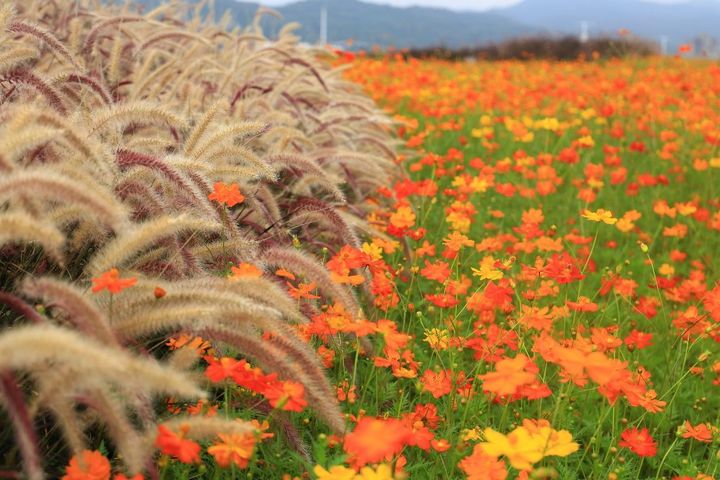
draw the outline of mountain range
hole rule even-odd
[[[418,7],[396,7],[354,0],[301,0],[275,9],[282,15],[282,19],[266,16],[262,24],[267,35],[273,37],[286,22],[299,22],[302,26],[298,33],[305,42],[316,43],[320,38],[320,12],[323,7],[327,9],[328,40],[339,45],[352,38],[354,48],[368,48],[374,45],[384,47],[393,46],[398,48],[440,46],[454,47],[473,46],[497,42],[513,37],[537,34],[579,34],[581,22],[586,22],[591,35],[614,34],[621,28],[628,29],[638,36],[658,41],[665,35],[672,52],[679,44],[689,42],[702,34],[716,38],[720,37],[720,0],[691,0],[681,3],[659,3],[637,0],[526,0],[510,7],[481,12],[471,11],[461,12],[438,8]],[[215,0],[215,9],[218,15],[229,10],[238,25],[250,24],[259,4],[233,0]],[[139,2],[152,7],[163,0],[141,0]]]

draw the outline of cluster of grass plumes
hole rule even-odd
[[[535,59],[558,60],[567,60],[609,58],[620,58],[628,56],[644,57],[660,53],[658,47],[655,43],[634,37],[601,37],[591,38],[586,42],[582,42],[575,36],[554,37],[544,36],[537,36],[512,39],[496,44],[479,47],[452,49],[441,47],[408,50],[405,54],[412,58],[433,58],[451,60],[458,60],[472,58],[486,60],[531,60]]]
[[[371,230],[364,217],[371,206],[365,199],[396,169],[385,117],[335,70],[316,60],[317,53],[300,47],[288,27],[275,42],[265,38],[257,25],[242,29],[201,18],[198,8],[167,4],[147,14],[90,0],[4,2],[0,12],[0,379],[3,445],[17,445],[3,452],[1,470],[10,475],[21,468],[34,480],[88,447],[97,448],[101,430],[127,473],[152,471],[153,444],[159,420],[151,399],[158,394],[196,400],[208,394],[190,359],[148,348],[177,333],[200,334],[218,350],[241,353],[282,378],[302,383],[307,399],[332,431],[342,431],[345,423],[316,354],[287,324],[307,320],[269,267],[301,268],[304,277],[351,307],[359,305],[347,287],[327,284],[326,271],[319,272],[317,256],[357,242],[359,230]],[[115,294],[89,292],[90,281],[115,268],[138,284]],[[245,200],[232,208],[210,199],[214,188],[225,183],[237,186]],[[217,275],[246,261],[267,273],[230,282]],[[197,427],[206,434],[251,428],[235,422],[216,421],[211,429]]]

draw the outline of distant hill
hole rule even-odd
[[[483,45],[515,37],[544,33],[556,34],[579,33],[581,21],[588,21],[591,35],[614,34],[622,27],[631,30],[635,35],[658,41],[662,35],[667,35],[671,52],[681,43],[690,42],[702,33],[720,39],[720,0],[692,0],[683,3],[663,4],[639,0],[527,0],[510,7],[482,12],[459,12],[438,8],[416,7],[400,8],[354,0],[303,0],[275,9],[284,16],[282,20],[267,16],[263,22],[264,31],[272,38],[286,22],[299,22],[302,26],[298,33],[304,41],[313,43],[319,40],[321,6],[326,5],[328,12],[328,40],[338,44],[352,38],[355,47],[367,49],[374,45],[404,47],[446,46],[452,48]],[[259,4],[232,0],[215,0],[218,16],[228,9],[238,25],[249,25]],[[155,6],[163,0],[135,0],[148,6]]]
[[[539,33],[542,29],[525,25],[496,13],[480,12],[457,12],[444,9],[418,7],[400,8],[363,2],[356,0],[306,0],[274,8],[283,16],[282,20],[267,16],[263,21],[264,32],[269,36],[275,35],[283,24],[290,22],[299,22],[303,27],[297,32],[304,41],[313,43],[319,40],[321,6],[326,5],[328,13],[328,41],[340,44],[351,38],[355,47],[368,49],[374,45],[404,47],[424,47],[442,45],[454,48],[491,43],[518,36]],[[236,24],[249,25],[259,4],[232,0],[216,0],[216,10],[219,15],[227,10],[231,11]],[[135,0],[140,3],[155,7],[159,0]]]
[[[720,0],[693,0],[681,3],[663,4],[637,0],[526,0],[511,7],[493,10],[497,14],[519,22],[538,26],[554,32],[579,33],[581,21],[589,21],[590,34],[613,33],[624,27],[636,35],[659,41],[660,36],[667,35],[671,47],[675,48],[682,43],[689,42],[702,33],[716,38],[720,37]]]

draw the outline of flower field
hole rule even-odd
[[[0,5],[0,478],[99,480],[267,478],[336,480],[447,479],[713,479],[720,469],[720,264],[715,251],[720,245],[720,67],[708,61],[662,58],[560,62],[451,62],[341,54],[301,47],[288,27],[272,42],[254,25],[234,30],[192,8],[167,4],[145,13],[88,0],[27,1]]]
[[[356,61],[347,76],[360,84],[400,122],[399,132],[408,150],[402,160],[409,177],[381,191],[396,203],[378,218],[394,236],[404,234],[410,246],[385,255],[397,271],[395,304],[383,314],[403,336],[397,346],[386,337],[383,352],[364,362],[370,372],[351,375],[360,396],[347,408],[406,420],[411,432],[401,459],[409,478],[706,478],[713,478],[718,469],[719,373],[720,263],[714,253],[720,229],[717,177],[720,163],[718,119],[720,70],[715,64],[669,59],[558,63],[535,62],[453,63],[391,59]],[[398,455],[402,442],[385,453]]]

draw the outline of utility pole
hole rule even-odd
[[[327,13],[327,6],[322,6],[320,13],[320,44],[323,46],[327,45],[328,41],[327,34],[327,20],[328,22]]]
[[[589,22],[587,21],[581,21],[580,24],[580,34],[579,39],[581,43],[586,43],[589,39]]]
[[[667,55],[668,51],[668,36],[663,34],[660,38],[661,44],[661,53],[663,56]]]

